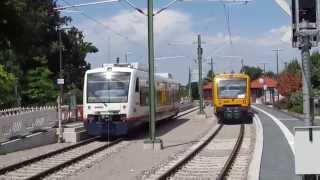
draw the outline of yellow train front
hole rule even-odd
[[[252,123],[252,115],[250,107],[251,103],[250,96],[251,96],[250,89],[250,79],[248,75],[242,74],[221,74],[214,77],[213,88],[213,97],[214,111],[219,119],[219,123],[230,121],[243,122],[247,121]]]

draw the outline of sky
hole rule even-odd
[[[266,71],[276,71],[276,55],[272,50],[278,48],[282,49],[279,56],[279,64],[280,70],[284,67],[284,63],[300,57],[298,50],[291,47],[291,42],[282,40],[283,35],[291,29],[291,18],[272,0],[255,0],[245,5],[241,4],[224,5],[219,2],[211,2],[203,0],[194,0],[190,2],[178,2],[166,10],[154,17],[155,49],[155,57],[181,57],[172,59],[160,59],[155,62],[157,72],[161,73],[166,72],[173,74],[173,77],[183,84],[187,84],[188,76],[188,70],[190,66],[193,72],[193,79],[196,79],[197,65],[195,60],[197,56],[197,35],[201,34],[204,61],[203,66],[205,76],[210,69],[209,60],[212,56],[214,62],[213,69],[215,73],[221,73],[235,71],[240,71],[242,58],[245,65],[263,67],[262,63],[266,63]],[[86,6],[61,13],[72,18],[70,26],[74,26],[83,31],[86,41],[91,42],[99,49],[98,53],[88,55],[86,59],[94,68],[100,66],[104,63],[114,63],[117,57],[120,57],[120,62],[124,62],[126,52],[129,62],[138,62],[147,65],[147,17],[139,13],[123,1],[100,5]],[[90,2],[94,0],[58,0],[58,5],[77,4]],[[136,6],[146,11],[147,5],[147,0],[131,0]],[[170,0],[156,0],[154,7],[155,11],[168,4]],[[225,10],[229,10],[231,38],[230,42],[227,25]]]

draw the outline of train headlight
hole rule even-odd
[[[126,109],[126,105],[123,105],[122,108],[125,109]]]
[[[126,121],[127,119],[127,118],[126,114],[121,114],[120,117],[121,122],[122,121]]]
[[[110,80],[112,78],[112,74],[110,73],[106,73],[106,78]]]
[[[95,117],[91,115],[88,115],[87,120],[89,122],[91,122],[95,120]]]
[[[88,107],[89,111],[91,108],[90,104]]]

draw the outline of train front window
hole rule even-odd
[[[88,74],[87,77],[87,102],[90,103],[123,103],[128,101],[128,97],[130,78],[130,73],[128,72],[109,72],[105,73],[98,73]]]
[[[218,83],[218,94],[219,98],[245,98],[246,96],[246,80],[234,79],[229,79],[227,80],[220,80]]]

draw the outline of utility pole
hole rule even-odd
[[[118,56],[116,59],[116,64],[119,64],[120,62],[120,58]]]
[[[277,79],[276,77],[277,83],[277,91],[278,91],[277,95],[277,99],[278,103],[280,99],[279,93],[278,89],[279,91],[279,52],[283,50],[278,48],[276,49],[272,50],[276,52],[276,68],[277,72],[276,70],[277,76],[276,74]]]
[[[58,135],[58,143],[62,143],[63,141],[63,136],[62,119],[62,109],[61,109],[63,93],[63,87],[64,81],[63,77],[62,60],[62,47],[63,49],[61,33],[62,29],[58,26],[58,30],[59,48],[59,77],[58,82],[57,82],[60,87],[60,90],[58,100]]]
[[[189,76],[188,81],[188,95],[191,102],[192,100],[191,87],[191,69],[189,65],[189,74],[188,78]]]
[[[285,66],[286,71],[288,67],[288,62],[285,62],[284,64]]]
[[[307,126],[313,126],[314,119],[313,108],[313,101],[312,90],[311,77],[310,58],[310,50],[312,46],[310,42],[310,36],[306,35],[305,35],[301,37],[302,41],[301,54],[302,59],[303,77],[303,103],[304,101],[303,107],[303,111],[305,115],[305,122]]]
[[[260,63],[263,64],[263,87],[264,99],[264,103],[266,103],[266,88],[265,90],[266,84],[265,74],[266,70],[265,67],[267,63]]]
[[[263,73],[265,76],[265,65],[268,63],[263,63]]]
[[[155,136],[155,127],[156,111],[155,96],[155,92],[154,71],[154,40],[153,19],[154,14],[153,9],[153,0],[148,0],[148,56],[149,76],[149,127],[149,139],[145,141],[145,144],[150,144],[152,145],[152,149],[162,149],[162,140],[160,139],[156,139]]]
[[[213,58],[211,56],[211,63],[210,61],[211,65],[211,79],[213,83]]]
[[[111,59],[111,38],[109,34],[108,41],[108,60],[110,63]]]
[[[241,59],[241,70],[240,71],[242,72],[244,65],[244,61],[245,60]]]
[[[202,58],[203,50],[201,46],[201,36],[202,35],[198,34],[198,46],[197,50],[198,54],[198,63],[199,75],[199,79],[198,86],[200,103],[199,106],[199,110],[198,114],[205,114],[204,111],[203,104],[203,100],[202,83]]]

